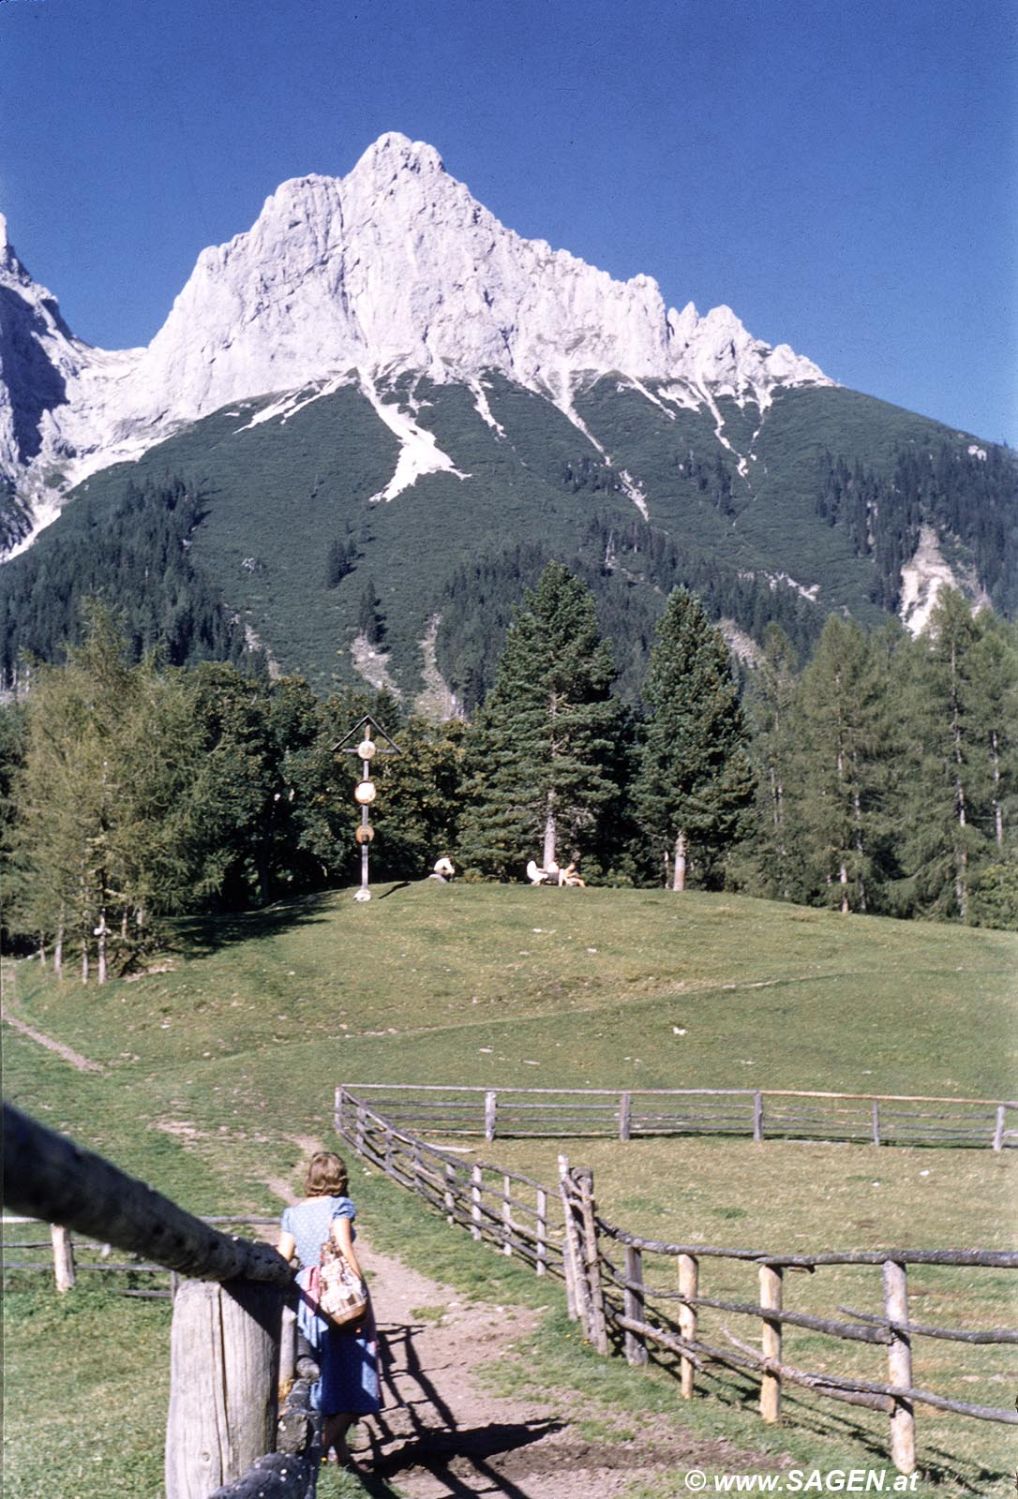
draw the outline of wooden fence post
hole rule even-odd
[[[878,1147],[881,1145],[879,1101],[873,1098],[871,1106],[871,1135],[873,1145]]]
[[[497,1108],[497,1091],[490,1090],[485,1093],[484,1114],[484,1135],[487,1142],[495,1140]]]
[[[1002,1104],[997,1107],[992,1145],[993,1150],[999,1153],[1003,1148],[1003,1142],[1005,1127],[1005,1117],[1006,1111],[1005,1106]]]
[[[536,1256],[536,1274],[541,1277],[547,1273],[547,1261],[548,1257],[547,1240],[547,1191],[539,1186],[536,1191],[536,1237],[537,1241]]]
[[[281,1390],[296,1378],[297,1340],[297,1328],[296,1311],[291,1307],[284,1305],[282,1311],[278,1382]]]
[[[760,1306],[771,1310],[782,1311],[783,1272],[780,1267],[761,1265],[759,1271]],[[760,1412],[763,1420],[772,1423],[779,1421],[781,1413],[781,1375],[776,1372],[764,1372],[761,1380],[760,1399]],[[761,1351],[764,1358],[780,1363],[782,1352],[782,1325],[780,1321],[764,1317],[761,1338]]]
[[[454,1211],[455,1207],[456,1167],[453,1162],[447,1161],[445,1167],[446,1188],[444,1194],[447,1221],[451,1226],[455,1221]]]
[[[182,1281],[174,1302],[171,1336],[171,1366],[165,1466],[166,1499],[205,1499],[215,1488],[242,1476],[254,1461],[275,1447],[279,1357],[283,1292],[280,1286],[241,1281],[225,1284],[188,1280]]]
[[[68,1228],[52,1223],[50,1228],[54,1265],[55,1284],[58,1292],[63,1293],[74,1287],[76,1279],[72,1240]]]
[[[481,1209],[483,1189],[483,1172],[480,1165],[476,1164],[472,1167],[471,1176],[471,1215],[472,1221],[471,1232],[474,1239],[479,1241],[482,1237],[481,1218]]]
[[[620,1142],[629,1142],[631,1134],[631,1094],[627,1091],[620,1094],[618,1135]]]
[[[762,1143],[764,1139],[764,1117],[763,1094],[758,1090],[754,1093],[753,1106],[753,1138],[756,1143]]]
[[[885,1316],[890,1324],[891,1340],[888,1349],[888,1375],[890,1384],[904,1390],[912,1387],[912,1364],[910,1338],[901,1328],[907,1327],[909,1316],[906,1265],[888,1259],[883,1266]],[[915,1423],[912,1403],[908,1398],[895,1396],[891,1419],[891,1458],[899,1472],[910,1475],[915,1469]]]
[[[356,1152],[363,1157],[364,1154],[365,1128],[365,1110],[363,1105],[358,1104],[356,1111],[355,1138],[354,1143]]]
[[[678,1288],[680,1296],[694,1302],[698,1294],[698,1261],[695,1256],[681,1253],[678,1257]],[[679,1311],[679,1328],[681,1340],[691,1344],[697,1342],[698,1318],[696,1305],[682,1301]],[[683,1399],[691,1399],[694,1393],[695,1365],[689,1357],[682,1356],[680,1360],[680,1391]]]
[[[344,1086],[340,1085],[335,1089],[334,1118],[334,1129],[336,1134],[342,1138],[344,1133],[344,1106],[346,1099],[346,1091]]]
[[[572,1181],[568,1158],[559,1154],[558,1161],[561,1199],[563,1208],[563,1266],[567,1297],[567,1312],[570,1319],[586,1321],[586,1300],[578,1228],[574,1210]]]
[[[588,1171],[577,1172],[580,1191],[582,1275],[587,1287],[587,1336],[599,1355],[607,1356],[609,1351],[596,1221],[592,1173]]]
[[[643,1289],[642,1253],[638,1247],[627,1245],[625,1249],[625,1267],[624,1312],[627,1318],[642,1322],[645,1318],[645,1301]],[[624,1349],[627,1362],[633,1367],[646,1365],[648,1361],[648,1349],[644,1338],[627,1329],[624,1336]]]

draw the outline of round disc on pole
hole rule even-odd
[[[374,801],[376,794],[376,788],[374,783],[369,780],[364,780],[355,787],[354,796],[355,800],[360,804],[365,806],[370,804]]]
[[[372,825],[366,823],[357,827],[355,834],[355,840],[358,845],[368,844],[372,842],[375,835],[375,830]]]

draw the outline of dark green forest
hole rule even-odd
[[[612,643],[603,634],[593,593],[582,576],[555,562],[545,567],[509,621],[489,692],[470,719],[435,724],[388,695],[344,690],[323,697],[297,676],[271,680],[256,659],[203,662],[201,633],[177,635],[179,665],[166,652],[142,650],[147,613],[126,617],[93,600],[60,661],[21,669],[30,689],[0,708],[0,783],[6,941],[39,946],[62,968],[72,961],[89,977],[130,969],[167,938],[171,918],[260,905],[356,880],[357,762],[335,748],[365,713],[382,726],[402,752],[376,760],[372,878],[422,879],[440,855],[450,855],[463,878],[522,879],[527,861],[576,862],[589,883],[721,888],[841,910],[1008,926],[1018,925],[1018,745],[1018,631],[996,613],[973,611],[959,593],[943,594],[926,633],[915,640],[893,622],[870,632],[844,617],[829,617],[805,666],[788,634],[772,623],[757,667],[737,682],[727,646],[695,593],[676,588],[650,632],[648,663],[636,706],[619,697]],[[183,524],[191,512],[182,493],[166,524]]]

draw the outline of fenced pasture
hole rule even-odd
[[[351,1083],[348,1090],[395,1124],[419,1133],[447,1136],[480,1136],[490,1143],[496,1139],[551,1138],[575,1139],[613,1137],[624,1143],[642,1136],[723,1135],[753,1139],[856,1142],[886,1145],[981,1147],[998,1150],[1018,1148],[1018,1102],[996,1100],[910,1095],[849,1094],[814,1090],[684,1088],[660,1089],[531,1088]],[[337,1094],[337,1118],[342,1118],[345,1089]]]
[[[999,1354],[1018,1345],[1018,1332],[996,1319],[1015,1303],[1012,1286],[1018,1250],[913,1248],[847,1249],[750,1248],[652,1239],[609,1221],[597,1209],[594,1174],[559,1158],[558,1188],[497,1163],[465,1160],[399,1127],[348,1087],[336,1095],[336,1130],[359,1154],[462,1228],[506,1256],[518,1255],[540,1275],[561,1275],[572,1312],[599,1353],[622,1351],[634,1367],[653,1359],[674,1371],[682,1399],[693,1399],[698,1379],[717,1389],[718,1371],[738,1381],[726,1398],[745,1399],[747,1378],[757,1385],[760,1416],[768,1423],[779,1421],[788,1390],[808,1420],[814,1402],[836,1402],[885,1417],[887,1450],[901,1473],[916,1468],[916,1407],[933,1410],[929,1446],[940,1454],[952,1436],[944,1418],[1018,1425],[1018,1414],[1001,1400],[1018,1363]],[[951,1314],[938,1323],[913,1315],[917,1299],[931,1297]],[[914,1356],[914,1345],[948,1346],[948,1354]],[[989,1395],[984,1401],[972,1398],[974,1384]]]

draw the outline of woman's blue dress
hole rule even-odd
[[[313,1349],[320,1367],[320,1378],[311,1391],[312,1405],[326,1416],[341,1412],[362,1415],[377,1413],[380,1407],[376,1331],[371,1311],[357,1332],[339,1330],[314,1313],[302,1298],[298,1303],[298,1327]],[[317,1265],[321,1246],[329,1236],[333,1219],[338,1217],[355,1218],[355,1206],[348,1197],[315,1197],[285,1209],[281,1219],[281,1228],[294,1237],[299,1261],[298,1286],[305,1290],[308,1272]]]

